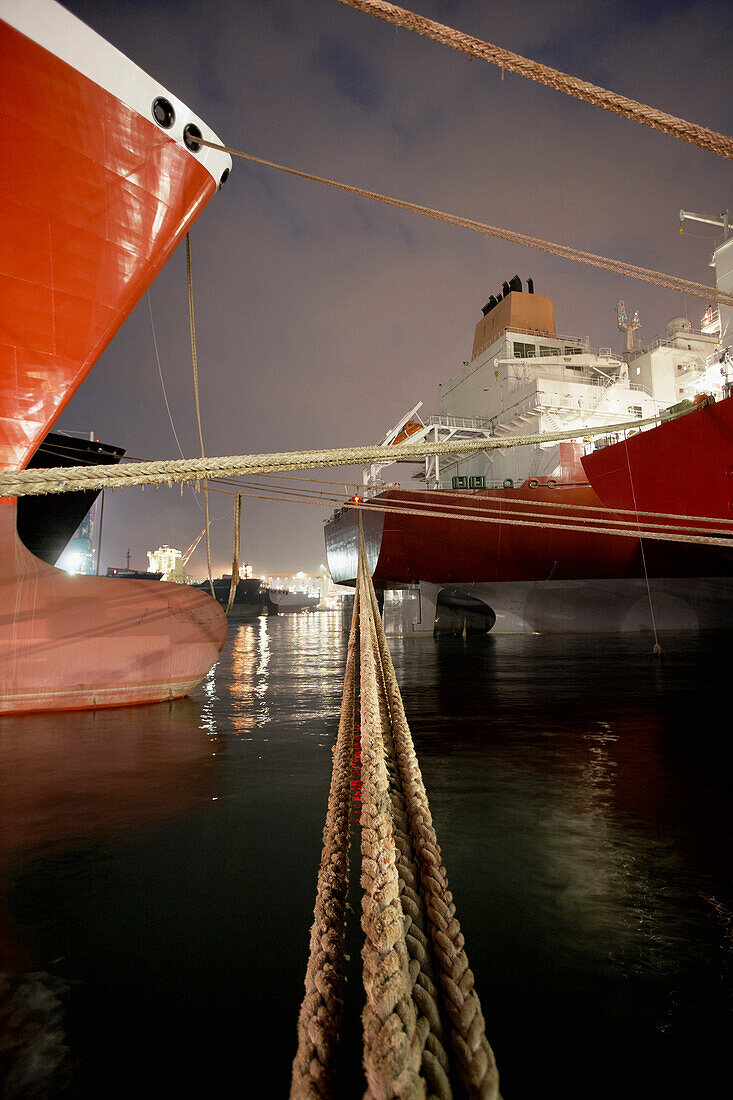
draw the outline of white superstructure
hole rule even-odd
[[[590,347],[587,337],[560,336],[555,329],[553,302],[535,292],[530,280],[527,293],[516,275],[498,297],[491,297],[477,326],[471,358],[440,388],[439,414],[422,419],[414,408],[409,415],[409,427],[399,434],[399,424],[383,442],[395,442],[396,461],[401,437],[432,442],[505,438],[558,432],[575,428],[594,428],[648,418],[706,393],[714,398],[730,393],[733,371],[721,346],[721,311],[710,304],[697,330],[685,316],[670,320],[663,335],[642,346],[630,346],[620,352]],[[573,481],[575,461],[568,444],[550,443],[537,446],[495,448],[463,457],[430,458],[417,476],[429,488],[486,488],[518,485],[535,476]],[[728,271],[733,284],[733,238],[717,250],[713,260]],[[383,486],[380,464],[365,471],[365,484],[374,490]],[[604,446],[610,438],[601,436],[588,442],[589,447]],[[626,329],[639,327],[637,317]]]

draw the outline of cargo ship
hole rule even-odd
[[[265,588],[266,602],[266,611],[268,615],[289,614],[295,614],[305,611],[314,611],[318,608],[320,601],[320,596],[305,592],[279,588]]]
[[[514,275],[483,307],[470,357],[441,389],[439,414],[422,419],[416,406],[381,442],[394,444],[398,462],[400,441],[491,441],[490,450],[432,458],[415,474],[413,490],[384,481],[385,462],[365,470],[361,500],[346,501],[324,524],[329,568],[335,583],[354,584],[360,518],[370,567],[382,597],[385,626],[394,633],[462,631],[524,633],[730,628],[733,622],[733,413],[730,309],[709,307],[698,330],[683,316],[671,320],[662,336],[641,347],[635,340],[638,318],[629,319],[623,302],[617,303],[619,328],[626,333],[626,346],[620,354],[556,332],[554,303]],[[723,240],[715,255],[718,287],[733,288],[733,243],[725,217]],[[497,449],[497,438],[577,431],[576,439]],[[702,531],[717,544],[638,536],[638,530],[660,531],[666,527],[693,539]],[[603,435],[603,426],[637,421],[641,427]]]
[[[26,468],[39,446],[100,355],[226,177],[232,164],[227,154],[202,146],[196,138],[219,139],[188,107],[53,0],[0,0],[0,120],[7,147],[16,154],[3,156],[0,177],[3,228],[0,264],[4,322],[0,340],[0,471]],[[0,714],[143,703],[183,696],[204,677],[216,660],[226,638],[225,614],[210,596],[189,587],[142,581],[132,586],[114,578],[67,575],[30,552],[17,535],[16,499],[0,499]]]
[[[228,613],[230,622],[253,621],[266,612],[267,594],[259,579],[248,577],[242,577],[237,582],[231,607]],[[231,575],[224,575],[218,578],[213,578],[211,583],[214,590],[214,597],[222,607],[227,608],[229,603],[231,584]],[[207,592],[211,591],[208,579],[197,584],[196,587]]]

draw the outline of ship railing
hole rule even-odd
[[[442,426],[452,428],[491,429],[492,423],[491,419],[476,417],[460,417],[452,415],[442,415],[438,414],[427,417],[426,424],[430,426]]]
[[[595,353],[589,347],[588,337],[569,336],[535,328],[523,328],[516,326],[507,326],[498,332],[489,340],[478,349],[472,361],[473,361],[487,349],[502,338],[510,334],[515,335],[524,335],[545,338],[565,345],[580,345],[582,354]],[[564,349],[557,352],[560,357],[565,355]]]
[[[635,348],[627,352],[628,359],[629,363],[647,352],[662,348],[669,348],[676,351],[685,352],[695,349],[682,348],[678,347],[678,342],[689,338],[700,339],[710,335],[694,329],[682,330],[672,336],[657,337],[649,343],[641,347]]]

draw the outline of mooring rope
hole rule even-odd
[[[170,425],[181,459],[185,458],[175,426],[167,396],[167,393],[162,370],[152,309],[150,293],[149,290],[146,295],[150,320],[154,351],[162,391]]]
[[[491,225],[457,215],[445,212],[288,167],[242,151],[197,137],[197,143],[255,163],[394,207],[425,216],[488,236],[504,240],[655,285],[700,298],[706,301],[733,305],[733,294],[706,285],[628,263]]]
[[[363,534],[360,530],[359,580],[362,626],[362,821],[372,828],[363,847],[365,859],[375,860],[363,877],[365,888],[372,885],[368,872],[374,872],[378,885],[374,907],[365,903],[363,924],[368,943],[370,930],[375,936],[364,962],[365,976],[388,974],[388,982],[376,982],[377,995],[370,1006],[368,988],[364,1020],[366,1073],[374,1096],[408,1095],[393,1088],[396,1078],[409,1082],[422,1071],[438,1095],[449,1087],[447,1071],[440,1057],[442,1027],[435,998],[451,1023],[452,1067],[469,1097],[498,1098],[498,1075],[494,1057],[485,1035],[484,1021],[433,827],[427,799],[367,565]],[[388,868],[395,853],[402,850],[400,835],[395,842],[393,802],[387,798],[389,784],[384,751],[393,746],[392,764],[399,792],[398,807],[403,801],[411,845],[419,871],[419,888],[429,930],[429,939],[439,979],[438,989],[429,981],[418,983],[419,957],[409,961],[407,944],[388,913],[395,881]],[[418,932],[418,908],[403,890],[404,929]],[[364,813],[365,773],[372,767],[371,808]],[[384,686],[387,708],[379,713],[377,668]],[[425,1024],[434,1019],[433,1029],[423,1025],[424,1041],[418,1029],[418,1010],[423,1009]],[[408,1008],[401,1003],[411,986],[416,1007]],[[371,1064],[374,1081],[369,1078],[368,1042],[375,1048]],[[364,714],[384,725],[381,735],[370,725]],[[424,944],[414,936],[416,955]],[[430,1031],[439,1042],[427,1043]],[[384,988],[390,989],[392,996],[384,1000]],[[393,945],[384,929],[392,929]]]
[[[439,509],[444,518],[471,519],[478,515],[495,515],[500,521],[506,517],[539,520],[541,526],[552,516],[555,509],[570,513],[570,518],[581,524],[599,523],[611,534],[613,528],[621,528],[618,534],[628,534],[640,531],[644,534],[654,531],[678,532],[684,534],[701,534],[706,537],[712,532],[696,517],[682,517],[682,522],[677,524],[643,523],[638,519],[610,518],[617,513],[612,509],[594,509],[595,512],[604,512],[602,516],[582,515],[584,505],[564,505],[551,502],[536,502],[522,498],[509,499],[482,497],[480,504],[456,503],[441,500]],[[403,505],[419,515],[421,510],[429,511],[436,508],[435,502],[416,499],[403,500],[390,497],[383,500],[392,512],[400,512]],[[720,526],[722,530],[715,529],[716,533],[729,534],[733,522],[722,518],[708,522]],[[545,503],[552,512],[527,510],[533,506]],[[440,490],[441,497],[449,495],[450,490]],[[372,499],[382,501],[382,497],[369,499],[368,506],[372,506]]]
[[[638,525],[640,516],[678,521],[673,524],[646,524],[644,530],[655,528],[693,532],[708,531],[711,524],[716,530],[730,528],[733,534],[733,519],[715,517],[619,508],[607,506],[502,496],[496,497],[485,495],[487,489],[470,491],[392,485],[386,482],[381,488],[371,487],[392,511],[411,503],[418,508],[435,508],[434,500],[426,501],[419,499],[422,495],[434,496],[437,491],[441,497],[440,514],[456,513],[460,518],[471,518],[472,514],[507,513],[544,519],[543,513],[519,511],[520,507],[527,506],[553,513],[568,512],[584,523],[594,517],[582,513],[598,513],[599,521],[618,524],[625,521],[608,519],[604,517],[635,517],[631,522]],[[240,478],[216,478],[217,486],[209,490],[230,495],[241,495],[248,498],[337,507],[345,506],[344,496],[312,490],[310,496],[307,490],[292,486],[273,486],[270,495],[264,491],[271,486],[243,482]],[[372,496],[363,497],[365,487],[363,482],[324,481],[296,477],[287,479],[314,484],[342,485],[346,494],[351,487],[358,501],[377,499]],[[590,483],[585,482],[535,486],[550,489],[559,496],[570,488],[588,488]],[[384,494],[396,489],[406,500],[387,498]],[[275,477],[284,479],[287,475],[260,474],[262,478]],[[476,499],[481,499],[480,507],[470,502]],[[496,490],[499,486],[489,486],[488,491]],[[219,487],[225,485],[234,486],[230,489]],[[248,488],[252,493],[243,492]]]
[[[504,69],[672,136],[724,157],[733,158],[733,138],[582,80],[466,34],[382,0],[338,0],[346,5],[428,38]]]
[[[396,1096],[425,1097],[426,1091],[420,1073],[422,1051],[417,1028],[417,1009],[412,994],[417,974],[415,966],[411,968],[405,937],[405,920],[400,898],[397,856],[377,685],[377,674],[368,602],[364,598],[363,578],[360,573],[361,612],[360,616],[361,774],[361,835],[363,903],[361,923],[365,938],[362,954],[366,1002],[362,1017],[364,1036],[364,1064],[368,1087],[366,1096],[379,1099]]]
[[[201,459],[205,460],[200,409],[194,310],[193,287],[190,241],[190,234],[186,233],[186,249],[188,300],[189,324],[196,415],[199,441],[200,445]],[[205,538],[208,579],[211,595],[215,598],[212,576],[210,528],[210,523],[208,487],[205,481],[203,488],[204,504]]]
[[[537,514],[538,519],[512,519],[512,513],[504,510],[507,505],[520,502],[516,501],[500,502],[498,509],[489,507],[472,509],[463,512],[452,510],[453,506],[426,505],[419,501],[420,507],[405,507],[376,496],[365,502],[334,500],[331,505],[336,509],[358,511],[364,508],[386,514],[406,514],[422,518],[455,520],[468,522],[489,523],[510,526],[525,526],[548,530],[568,531],[573,530],[606,536],[679,542],[730,549],[732,542],[730,537],[716,537],[714,533],[694,534],[706,530],[695,525],[701,517],[692,517],[693,521],[689,527],[670,528],[680,534],[658,534],[653,525],[621,528],[603,525],[603,520],[599,519],[596,526],[589,526],[588,521],[591,517],[577,516],[580,526],[572,526],[565,522],[551,523],[551,516]],[[241,493],[243,497],[259,500],[304,504],[324,508],[324,499],[298,498],[295,502],[292,497],[261,493]],[[209,491],[237,495],[233,490],[213,488]],[[710,523],[725,525],[730,521],[711,518]],[[611,509],[597,509],[611,514],[616,511]],[[573,506],[547,505],[559,508]]]
[[[299,1014],[297,1051],[293,1062],[290,1094],[293,1100],[323,1100],[331,1096],[335,1054],[343,1005],[345,924],[348,883],[348,856],[350,828],[354,720],[356,703],[359,608],[359,592],[355,596],[348,648],[339,729],[333,753],[333,767],[317,886],[317,893],[310,939],[310,951],[305,980],[305,994]]]
[[[662,651],[658,636],[654,609],[653,598],[650,586],[643,538],[640,538],[639,544],[650,614],[654,639],[653,652],[655,656],[661,656]],[[632,493],[632,501],[636,506],[636,496],[628,449],[628,441],[624,439],[626,464]]]
[[[228,599],[226,610],[228,616],[234,603],[239,580],[240,527],[241,523],[242,493],[235,494],[233,529],[233,550],[232,569]]]
[[[305,984],[306,990],[299,1015],[297,1052],[293,1064],[290,1096],[296,1100],[326,1100],[333,1096],[337,1039],[343,1010],[344,954],[354,727],[358,695],[361,759],[360,792],[363,976],[366,1001],[363,1013],[363,1057],[368,1099],[383,1100],[392,1097],[451,1100],[454,1081],[468,1098],[499,1100],[498,1077],[445,872],[366,561],[363,535],[360,531],[359,570],[348,648],[339,730],[336,744]]]
[[[389,513],[413,515],[421,518],[461,520],[471,523],[485,523],[506,526],[533,527],[545,530],[573,531],[617,537],[643,538],[653,540],[723,547],[729,549],[732,543],[731,536],[718,537],[714,535],[684,534],[681,529],[678,533],[669,533],[648,527],[634,527],[618,528],[602,525],[601,520],[594,523],[571,523],[563,519],[562,522],[554,523],[547,516],[536,520],[511,518],[506,513],[460,515],[453,512],[443,511],[438,507],[431,509],[393,507],[377,498],[365,504],[344,503],[342,507]]]
[[[596,427],[575,427],[557,432],[476,440],[464,440],[433,443],[402,443],[398,445],[378,445],[180,460],[160,460],[114,465],[93,465],[64,468],[16,470],[0,472],[0,496],[8,497],[142,485],[169,485],[200,481],[207,478],[241,476],[381,462],[390,464],[397,460],[470,453],[607,435],[671,420],[688,414],[684,411],[673,415],[659,414],[651,417]]]

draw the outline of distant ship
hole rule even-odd
[[[98,358],[226,177],[232,164],[228,155],[202,146],[197,137],[217,141],[216,135],[180,101],[53,0],[0,0],[0,122],[7,151],[0,176],[3,245],[0,256],[6,323],[0,341],[0,471],[23,469]],[[132,586],[114,578],[66,575],[31,553],[17,536],[15,499],[0,499],[0,713],[110,706],[182,697],[212,668],[226,637],[226,617],[211,597],[190,587],[143,580]]]
[[[266,601],[268,614],[274,615],[279,614],[291,614],[303,611],[314,611],[320,603],[320,596],[314,596],[304,592],[273,588],[266,588]]]
[[[99,490],[79,491],[19,498],[17,508],[17,532],[24,545],[38,558],[50,565],[55,565],[74,534],[88,514],[99,494]],[[27,468],[69,467],[86,464],[116,464],[125,455],[124,449],[81,437],[49,432],[27,464]]]
[[[731,309],[707,310],[699,331],[683,316],[670,321],[664,336],[641,348],[629,339],[624,353],[590,349],[585,340],[556,333],[553,303],[515,276],[483,306],[470,359],[441,389],[439,415],[416,421],[417,406],[383,440],[399,450],[398,438],[433,442],[506,438],[644,420],[664,411],[681,415],[648,430],[631,430],[625,436],[498,449],[468,455],[428,459],[418,477],[425,487],[411,490],[383,484],[380,465],[365,471],[364,503],[339,509],[324,527],[329,569],[337,584],[355,582],[358,521],[362,517],[369,565],[384,600],[384,622],[393,632],[441,631],[514,632],[623,631],[733,627],[733,543],[720,547],[609,534],[609,521],[654,523],[644,512],[706,518],[714,536],[730,540],[733,500],[733,381]],[[715,254],[720,289],[733,289],[733,238],[727,237]],[[618,326],[633,329],[621,307]]]
[[[236,585],[234,600],[229,613],[229,620],[233,622],[252,620],[266,613],[267,595],[259,579],[251,578],[241,578]],[[229,601],[231,582],[230,576],[223,576],[212,580],[216,600],[222,607],[227,608]],[[209,580],[197,583],[196,587],[206,592],[210,592]]]

